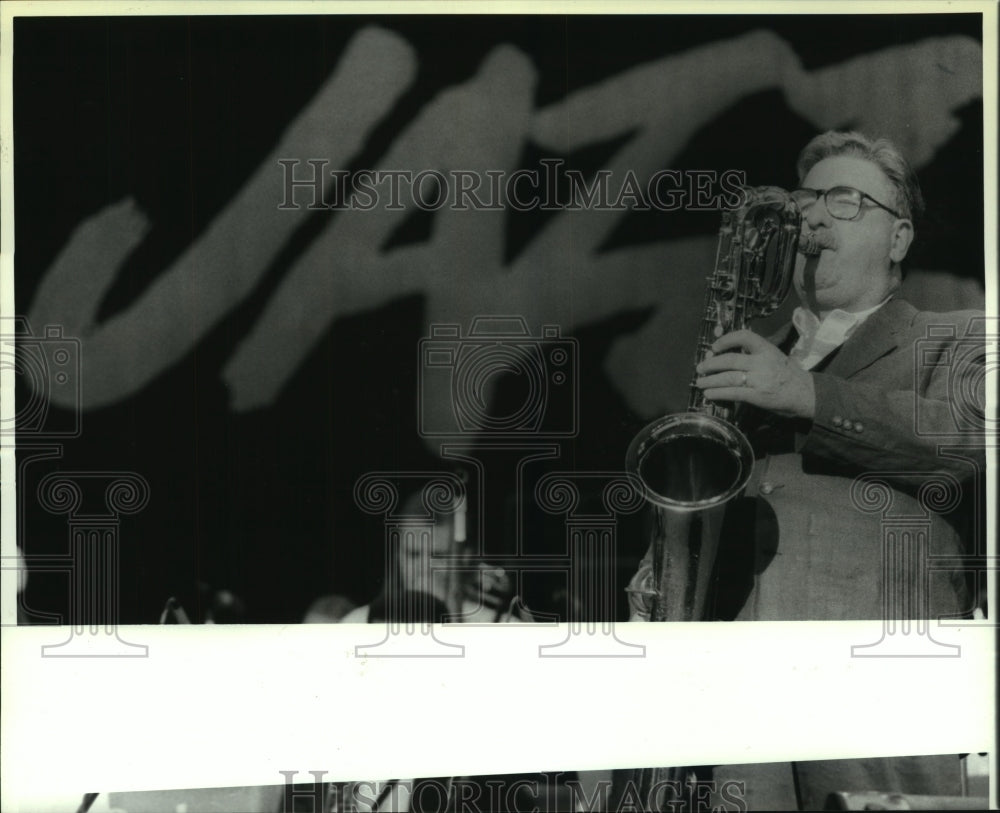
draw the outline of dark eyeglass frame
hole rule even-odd
[[[867,200],[891,214],[898,219],[904,219],[901,214],[880,202],[867,193],[850,186],[839,185],[828,189],[801,188],[794,190],[791,194],[797,205],[803,208],[796,198],[797,193],[804,192],[815,194],[815,199],[808,205],[813,205],[822,199],[825,207],[833,218],[843,220],[854,220],[860,215],[862,201]],[[850,192],[857,196],[857,213],[851,217],[844,217],[833,214],[826,198],[831,192]]]

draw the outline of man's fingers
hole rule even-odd
[[[754,363],[751,356],[744,353],[726,353],[708,358],[697,365],[697,372],[702,374],[715,373],[730,370],[749,371]]]
[[[738,348],[753,352],[763,349],[770,344],[767,340],[749,330],[744,329],[725,334],[712,344],[711,348],[714,353],[721,353]]]
[[[748,402],[746,403],[756,404],[757,398],[755,391],[747,387],[739,386],[734,387],[730,386],[724,387],[716,387],[704,390],[704,395],[708,400],[715,401]]]
[[[747,385],[747,373],[742,371],[734,370],[727,370],[727,371],[700,377],[695,380],[695,385],[703,390],[710,389],[744,387]]]

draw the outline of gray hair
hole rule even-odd
[[[864,159],[878,166],[893,186],[895,199],[893,207],[905,218],[912,220],[920,217],[924,209],[924,202],[916,176],[909,164],[895,145],[887,139],[871,139],[861,133],[829,131],[812,139],[804,148],[798,157],[797,168],[800,184],[813,166],[828,157],[843,155]]]

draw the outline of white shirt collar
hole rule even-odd
[[[821,320],[812,312],[799,305],[792,314],[792,322],[799,335],[798,340],[789,355],[799,362],[803,368],[810,369],[835,349],[841,346],[863,322],[891,299],[891,295],[882,302],[871,308],[862,311],[850,312],[839,309],[832,310]]]

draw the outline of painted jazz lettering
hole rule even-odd
[[[656,307],[656,315],[635,332],[620,338],[608,357],[608,374],[636,413],[651,414],[663,406],[664,364],[686,365],[688,353],[669,338],[697,321],[697,309],[682,315],[662,307],[677,295],[677,274],[703,261],[702,238],[664,236],[662,241],[601,251],[623,213],[586,208],[556,212],[512,261],[504,258],[504,211],[435,211],[431,235],[425,242],[382,248],[411,211],[382,207],[368,211],[332,211],[317,238],[293,260],[260,317],[222,369],[234,412],[270,405],[333,321],[414,292],[426,296],[426,322],[467,324],[476,313],[518,313],[531,324],[583,325],[629,308]],[[702,127],[751,93],[779,89],[791,109],[819,130],[848,123],[895,138],[921,166],[961,125],[951,112],[980,95],[981,46],[967,37],[949,36],[881,50],[812,71],[805,71],[787,41],[764,29],[685,51],[626,70],[538,110],[533,105],[537,73],[528,55],[510,45],[486,52],[474,76],[434,97],[397,136],[379,162],[382,167],[511,173],[529,141],[557,156],[630,134],[604,167],[618,177],[632,172],[642,181],[671,162]],[[97,324],[98,306],[128,256],[142,242],[150,224],[130,200],[120,201],[80,224],[44,277],[29,311],[31,325],[57,324],[82,340],[88,369],[83,409],[111,404],[133,394],[183,358],[229,311],[248,297],[295,230],[314,213],[307,205],[280,211],[285,184],[280,160],[300,159],[296,173],[308,172],[310,159],[323,159],[331,168],[346,167],[415,81],[418,65],[415,51],[400,35],[371,26],[355,34],[328,81],[284,132],[274,149],[220,214],[128,309]],[[860,95],[855,88],[871,76],[905,76],[920,95],[897,93],[890,81]]]

